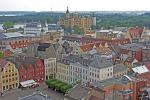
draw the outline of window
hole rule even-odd
[[[5,86],[3,86],[3,90],[5,90]]]
[[[112,72],[110,74],[112,77]]]
[[[109,73],[106,75],[109,76]]]
[[[5,80],[3,80],[3,83],[5,83]]]
[[[13,85],[13,89],[15,87],[14,83]]]
[[[6,85],[6,89],[8,89],[8,85]]]

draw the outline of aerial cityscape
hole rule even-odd
[[[87,9],[85,4],[83,4],[85,0],[72,1],[64,0],[60,1],[56,0],[55,2],[50,0],[50,5],[48,9],[48,0],[37,2],[36,6],[32,8],[33,0],[22,1],[14,0],[13,4],[8,3],[8,7],[5,7],[8,0],[2,0],[0,3],[0,100],[150,100],[150,9],[146,9],[147,5],[137,8],[137,5],[131,9],[133,3],[131,0],[131,6],[130,3],[126,10],[125,7],[119,8],[109,5],[108,10],[102,5],[107,3],[103,0],[99,0],[104,4],[100,4],[102,8],[98,7],[96,0],[90,1],[92,0],[87,1]],[[144,4],[140,0],[134,5]],[[114,4],[118,1],[121,7],[121,0],[114,2],[109,2]],[[96,5],[89,6],[92,1]],[[56,6],[52,6],[52,4],[59,4]],[[125,6],[128,3],[124,1]],[[30,2],[30,5],[25,3]],[[79,3],[79,5],[75,4]]]

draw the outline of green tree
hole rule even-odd
[[[0,51],[0,57],[1,59],[4,55],[2,51]]]
[[[75,34],[82,35],[84,34],[84,29],[77,26],[76,26],[74,27],[73,28],[73,32],[71,33]]]
[[[4,22],[2,28],[3,26],[3,28],[6,32],[7,34],[8,29],[13,28],[14,24],[12,22],[6,21],[8,22]]]

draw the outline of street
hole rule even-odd
[[[41,84],[39,87],[31,89],[27,89],[23,90],[22,89],[18,89],[7,91],[6,94],[5,92],[3,97],[0,97],[0,100],[18,100],[18,97],[23,97],[29,95],[30,95],[38,89],[40,91],[44,94],[46,94],[52,98],[52,100],[63,100],[63,96],[64,98],[63,94],[57,92],[48,88],[45,84]]]

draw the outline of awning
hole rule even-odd
[[[38,83],[33,80],[26,80],[28,81],[21,82],[19,83],[23,86],[21,87],[27,87],[38,84]]]

